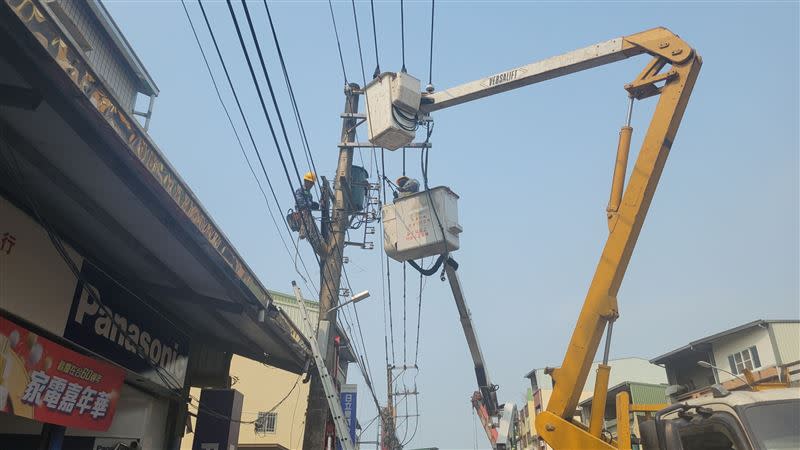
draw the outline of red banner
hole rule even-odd
[[[110,427],[124,377],[124,371],[117,367],[77,353],[38,335],[0,316],[0,411],[44,422],[82,429],[105,431]]]

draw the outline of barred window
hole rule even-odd
[[[754,345],[746,349],[728,356],[728,359],[731,370],[734,374],[741,374],[745,369],[752,370],[759,368],[761,365],[757,349]]]
[[[259,412],[257,419],[255,423],[255,435],[262,435],[274,433],[276,432],[277,418],[277,412]]]

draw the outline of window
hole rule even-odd
[[[797,426],[800,421],[800,399],[763,403],[750,405],[744,409],[744,416],[753,441],[759,449],[768,450],[800,448],[800,431]]]
[[[277,416],[277,412],[259,412],[257,419],[255,423],[255,434],[258,436],[270,433],[276,433]]]
[[[740,450],[750,448],[737,420],[727,413],[715,412],[710,418],[690,413],[682,418],[674,419],[671,423],[680,441],[682,450]]]
[[[753,370],[761,366],[757,348],[753,346],[746,349],[728,356],[729,364],[732,372],[737,375],[743,373],[744,369]]]

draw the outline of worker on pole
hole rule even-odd
[[[311,193],[311,190],[315,184],[316,180],[316,176],[314,172],[308,171],[303,178],[303,185],[294,192],[296,210],[300,211],[305,210],[319,210],[319,203],[315,202]]]
[[[308,171],[303,178],[303,185],[294,192],[295,204],[295,210],[299,215],[299,235],[300,239],[308,239],[315,251],[321,254],[323,247],[320,234],[311,211],[320,209],[319,203],[313,200],[311,190],[315,184],[316,180],[316,176],[314,172]]]

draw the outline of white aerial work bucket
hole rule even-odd
[[[384,232],[384,248],[387,255],[393,259],[402,262],[441,254],[459,249],[459,234],[464,230],[458,223],[458,215],[457,202],[459,197],[447,187],[442,186],[396,199],[394,203],[382,207],[382,217]]]

